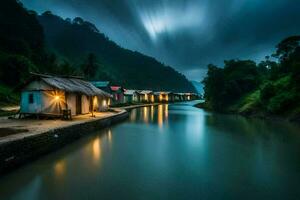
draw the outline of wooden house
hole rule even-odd
[[[110,86],[110,82],[108,81],[94,81],[92,82],[91,82],[94,86],[108,93],[111,93],[112,92]]]
[[[156,102],[170,102],[174,101],[174,97],[172,92],[154,92],[154,98]]]
[[[153,102],[155,101],[154,94],[152,91],[148,90],[141,90],[137,92],[139,97],[139,101],[141,102],[148,103]]]
[[[68,111],[72,115],[87,114],[96,111],[101,111],[107,109],[110,103],[111,95],[97,88],[89,82],[86,81],[78,77],[60,77],[38,74],[33,74],[33,76],[21,86],[21,94],[20,113],[23,114],[47,115],[56,116],[61,116],[64,110]]]
[[[124,94],[124,102],[127,103],[138,102],[140,101],[138,92],[135,90],[131,90],[125,89]]]
[[[120,86],[110,86],[111,93],[113,97],[113,103],[116,104],[120,104],[125,103],[124,98],[124,92],[125,92],[124,88],[123,88]]]
[[[175,102],[179,102],[184,100],[184,96],[183,93],[173,93],[173,97]]]

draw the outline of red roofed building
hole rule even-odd
[[[124,103],[124,92],[125,92],[124,88],[123,88],[120,86],[110,86],[111,92],[113,96],[113,100],[114,104],[117,104]]]

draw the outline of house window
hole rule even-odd
[[[34,102],[33,94],[31,94],[33,93],[29,94],[28,98],[29,104],[33,104]]]

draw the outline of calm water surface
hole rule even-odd
[[[128,121],[110,128],[92,134],[60,150],[21,168],[10,174],[0,178],[0,199],[23,199],[27,200],[46,199],[190,199],[300,199],[300,128],[293,124],[259,120],[227,115],[211,114],[191,106],[192,103],[171,104],[133,110]]]

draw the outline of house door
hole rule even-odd
[[[76,96],[76,113],[77,115],[82,114],[82,96],[78,94]]]

